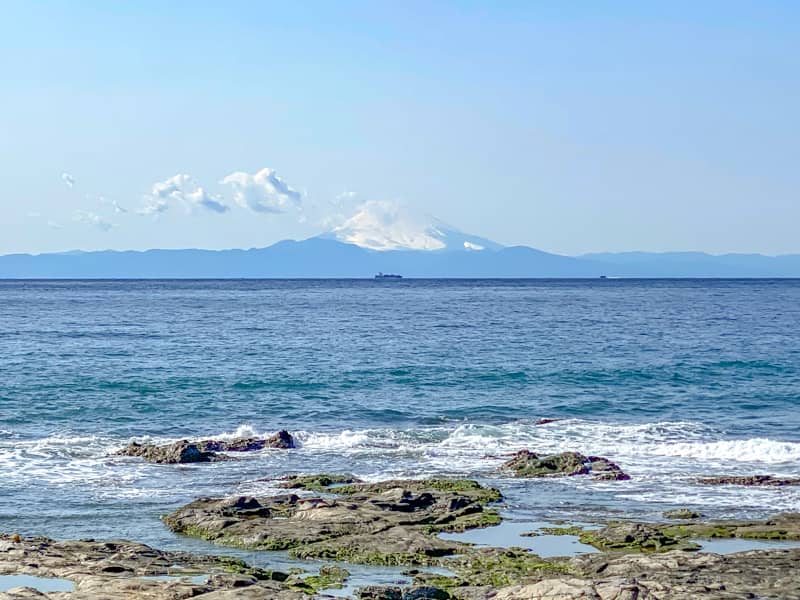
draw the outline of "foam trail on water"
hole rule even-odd
[[[741,440],[725,440],[705,443],[697,442],[668,444],[663,446],[652,446],[645,450],[655,455],[715,460],[722,460],[742,462],[761,462],[771,464],[777,464],[800,461],[800,443],[785,442],[762,438],[752,438]]]

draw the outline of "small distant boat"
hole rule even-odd
[[[607,279],[607,276],[605,275],[600,275],[600,277],[598,278],[603,279]]]
[[[397,279],[402,279],[402,275],[396,274],[385,274],[381,272],[380,272],[373,277],[376,279],[381,279],[379,280],[388,279],[394,280]]]

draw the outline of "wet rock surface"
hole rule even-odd
[[[290,449],[295,447],[295,440],[287,431],[283,430],[267,438],[242,438],[231,440],[202,440],[198,441],[182,440],[168,444],[161,445],[133,442],[116,453],[117,455],[138,457],[152,463],[161,464],[179,464],[200,463],[227,460],[227,456],[218,453],[223,452],[244,452],[261,450],[266,448],[283,449]]]
[[[749,552],[722,556],[717,554],[691,553],[676,551],[662,554],[630,555],[612,558],[602,555],[585,555],[571,559],[569,565],[573,572],[582,578],[591,579],[590,587],[596,595],[582,597],[617,598],[660,598],[680,600],[695,598],[723,599],[746,598],[800,598],[800,578],[796,571],[800,558],[800,549]],[[538,596],[502,596],[498,594],[496,598],[525,598]]]
[[[701,518],[702,516],[701,514],[687,508],[681,508],[679,509],[667,510],[662,513],[662,516],[668,519],[681,520],[691,520]]]
[[[281,481],[280,486],[287,489],[301,489],[310,491],[331,493],[335,491],[334,486],[340,486],[349,484],[364,483],[359,479],[355,478],[353,475],[331,474],[320,474],[316,475],[296,476],[288,477]]]
[[[650,524],[621,522],[610,524],[596,531],[588,531],[581,534],[579,538],[582,543],[589,544],[603,550],[609,550],[651,552],[660,552],[677,549],[686,550],[698,550],[700,546],[684,539],[688,536],[675,536],[665,533],[662,527]]]
[[[500,499],[499,492],[467,480],[398,480],[373,484],[355,483],[328,488],[337,496],[310,497],[288,494],[269,497],[201,498],[164,517],[165,524],[176,533],[199,537],[224,545],[261,550],[288,550],[292,557],[347,561],[357,563],[387,565],[428,564],[436,557],[452,554],[466,548],[463,544],[439,539],[435,534],[445,531],[458,531],[500,523],[500,514],[484,505]],[[319,488],[319,480],[285,480],[286,486]]]
[[[456,556],[427,555],[429,563],[446,568],[446,574],[417,570],[406,573],[415,577],[412,586],[370,586],[359,590],[355,597],[367,600],[455,600],[612,599],[617,600],[706,598],[711,599],[800,599],[800,549],[745,552],[726,556],[669,549],[673,540],[684,541],[685,527],[729,527],[728,531],[756,531],[762,536],[778,530],[784,535],[797,530],[800,514],[786,513],[764,521],[662,524],[614,523],[593,533],[608,546],[620,545],[605,552],[566,558],[544,558],[523,549],[475,548],[460,546]],[[141,544],[125,541],[98,542],[90,540],[57,542],[50,539],[0,535],[0,574],[11,573],[67,579],[75,584],[74,592],[40,592],[29,588],[0,593],[0,600],[27,598],[106,600],[141,598],[145,600],[199,598],[203,600],[248,599],[294,600],[329,597],[319,591],[341,586],[350,574],[339,565],[324,565],[318,573],[305,576],[253,568],[236,559],[160,551]],[[370,509],[418,521],[430,507],[447,499],[463,498],[480,503],[497,496],[493,490],[455,479],[415,482],[396,481],[383,484],[333,484],[345,489],[338,506],[359,514],[359,509],[348,508],[348,503],[374,502]],[[230,499],[219,505],[216,515],[224,518],[237,513],[246,521],[259,522],[268,507],[247,497]],[[395,533],[421,526],[392,524],[369,537],[391,540]],[[434,540],[424,526],[438,527],[436,518],[426,521],[418,533]],[[324,518],[328,532],[335,530],[339,521]],[[646,552],[627,552],[626,545],[637,545]],[[393,555],[393,559],[412,559],[419,557]],[[283,500],[300,497],[289,494],[277,497]],[[312,512],[302,518],[317,521]],[[423,494],[434,496],[433,505]]]
[[[289,477],[275,481],[288,492],[266,497],[200,498],[163,518],[172,531],[236,547],[264,550],[288,550],[291,557],[381,565],[421,565],[404,574],[413,578],[413,585],[369,586],[350,593],[364,600],[473,600],[595,599],[622,600],[667,599],[800,599],[800,549],[761,550],[721,556],[700,551],[693,539],[742,538],[773,540],[800,540],[800,513],[784,513],[759,521],[702,521],[690,508],[668,511],[665,516],[679,521],[653,523],[613,522],[591,531],[576,526],[547,529],[547,533],[576,535],[602,552],[571,557],[544,558],[522,548],[484,548],[438,538],[438,533],[499,524],[501,517],[490,505],[502,498],[499,491],[470,480],[452,479],[402,480],[365,483],[350,475],[322,474]],[[74,584],[74,591],[44,592],[27,587],[0,592],[0,600],[25,599],[72,600],[163,599],[242,600],[330,598],[324,591],[343,587],[350,574],[341,564],[326,564],[313,573],[278,572],[252,567],[237,559],[161,551],[129,541],[61,541],[0,534],[0,574],[19,574],[68,580]],[[176,443],[170,452],[186,452],[186,443],[202,453],[247,451],[264,447],[245,438],[210,451],[212,441]],[[553,459],[564,475],[578,473],[585,460],[598,463],[598,459],[567,452]],[[519,453],[511,460],[540,461],[529,453]],[[427,566],[441,567],[445,571],[425,570]],[[609,472],[619,467],[610,462]]]
[[[741,538],[771,540],[800,540],[800,513],[781,513],[763,521],[718,521],[669,524],[663,524],[659,527],[663,533],[669,536],[680,538],[687,538],[691,537],[703,539],[724,538]]]
[[[137,457],[142,458],[148,462],[159,464],[182,464],[211,462],[217,460],[222,460],[216,453],[202,450],[198,445],[187,440],[182,440],[171,444],[163,445],[142,444],[137,442],[132,442],[127,446],[116,453],[116,455]]]
[[[449,600],[452,596],[444,590],[431,586],[423,586],[411,587],[404,590],[398,587],[369,586],[359,590],[357,596],[358,600]]]
[[[697,480],[698,483],[708,485],[728,485],[751,486],[778,487],[800,485],[800,478],[782,478],[769,475],[752,475],[750,476],[725,476],[705,477]]]
[[[581,542],[609,552],[665,552],[678,549],[692,551],[699,550],[701,546],[691,540],[737,538],[764,540],[800,540],[800,513],[782,513],[762,521],[734,521],[730,520],[710,521],[699,521],[694,517],[678,523],[655,523],[613,522],[598,530],[587,530],[576,527],[547,529],[548,533],[559,535],[577,535]]]
[[[219,452],[242,452],[262,450],[266,448],[279,449],[292,449],[296,447],[294,438],[287,430],[282,430],[267,438],[241,438],[227,441],[221,440],[204,440],[197,443],[204,451]]]
[[[604,457],[588,456],[575,452],[566,452],[550,455],[537,454],[528,450],[523,450],[516,453],[502,465],[501,469],[511,472],[515,477],[543,477],[589,475],[598,480],[627,480],[631,478],[616,464]]]
[[[199,598],[206,600],[233,598],[296,600],[308,598],[302,579],[283,573],[250,567],[241,561],[232,558],[193,555],[186,553],[161,551],[142,544],[121,540],[98,542],[92,540],[56,541],[45,538],[24,538],[0,534],[0,574],[25,574],[37,577],[66,579],[74,583],[75,591],[42,593],[32,588],[19,588],[0,594],[0,599],[21,598],[39,598],[100,600],[135,599],[166,599]]]
[[[622,554],[606,553],[581,555],[570,559],[545,559],[519,549],[504,550],[484,549],[447,562],[456,573],[452,578],[423,574],[417,579],[432,583],[449,594],[453,600],[525,600],[554,599],[663,600],[768,598],[773,599],[800,599],[800,576],[796,569],[800,556],[800,549],[746,552],[726,556],[678,551],[655,554]]]

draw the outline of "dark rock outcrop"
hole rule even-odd
[[[575,452],[567,452],[551,455],[540,455],[525,449],[516,453],[502,465],[501,469],[512,472],[515,477],[543,477],[589,475],[598,480],[627,480],[631,478],[617,465],[604,457],[588,456]]]
[[[140,457],[149,462],[160,464],[178,464],[210,462],[228,459],[220,452],[244,452],[261,450],[266,448],[283,449],[291,449],[296,447],[293,436],[284,429],[267,438],[242,438],[231,440],[206,440],[196,441],[182,440],[169,444],[161,445],[132,442],[127,446],[116,453],[118,455]]]
[[[360,600],[449,600],[453,597],[444,590],[431,586],[418,586],[409,588],[405,590],[399,587],[367,586],[357,591],[357,598]]]
[[[123,449],[117,452],[118,455],[139,457],[151,463],[164,464],[180,464],[209,462],[220,459],[216,453],[201,449],[198,445],[187,440],[182,440],[171,444],[163,445],[141,444],[133,441]]]
[[[228,441],[220,440],[204,440],[197,443],[203,450],[213,452],[244,452],[261,450],[266,448],[281,449],[292,449],[296,447],[295,441],[292,435],[286,430],[282,430],[267,438],[241,438]]]
[[[752,486],[777,487],[800,485],[800,478],[781,478],[768,475],[753,475],[751,476],[720,476],[699,478],[697,482],[701,484],[710,485],[729,485]]]
[[[164,522],[175,532],[198,537],[226,545],[263,550],[288,550],[293,557],[348,561],[359,563],[391,565],[431,563],[433,558],[454,553],[466,547],[462,544],[440,539],[435,534],[444,531],[456,531],[498,524],[500,515],[484,505],[500,498],[499,492],[467,480],[410,480],[366,484],[358,483],[331,488],[337,497],[301,497],[291,494],[268,497],[223,499],[201,498],[164,517]]]
[[[685,507],[680,509],[676,509],[664,511],[662,514],[665,518],[669,519],[680,520],[691,520],[700,518],[703,515]]]

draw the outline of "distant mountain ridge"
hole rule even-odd
[[[610,270],[618,272],[621,276],[634,277],[800,277],[800,254],[789,254],[772,256],[750,253],[731,253],[716,255],[700,252],[622,252],[618,253],[596,253],[586,254],[579,257],[593,262],[608,265]]]
[[[408,278],[540,278],[657,277],[800,277],[800,254],[773,257],[750,254],[711,255],[702,253],[600,253],[573,257],[549,253],[525,246],[504,247],[474,236],[460,237],[451,233],[446,238],[451,242],[439,250],[375,250],[321,236],[299,241],[287,240],[259,249],[203,250],[196,249],[174,250],[66,252],[37,255],[15,254],[0,256],[0,278],[356,278],[371,277],[379,271],[399,273]],[[490,242],[486,246],[470,239]],[[471,248],[463,242],[484,248]]]

